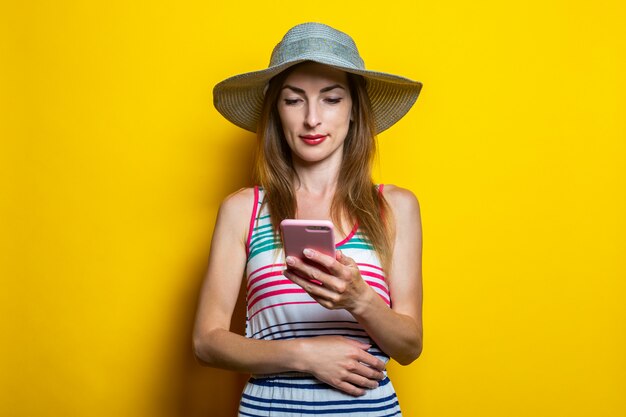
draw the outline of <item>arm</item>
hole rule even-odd
[[[251,340],[230,331],[231,320],[244,274],[246,259],[246,244],[248,223],[253,205],[253,190],[247,189],[233,194],[224,200],[219,210],[212,240],[208,268],[200,295],[193,335],[194,350],[197,357],[203,364],[242,372],[269,373],[291,370],[294,365],[283,358],[295,357],[289,350],[295,347],[285,342],[273,348],[282,352],[282,359],[266,348],[266,344],[256,340]]]
[[[393,308],[389,308],[367,283],[362,279],[355,261],[339,252],[335,259],[313,251],[306,251],[305,256],[323,265],[331,274],[326,274],[316,268],[304,264],[296,258],[289,260],[291,272],[287,271],[286,276],[307,291],[322,305],[328,308],[344,308],[350,312],[382,350],[401,364],[406,365],[415,360],[422,352],[422,292],[421,259],[422,246],[420,213],[418,201],[410,191],[388,185],[385,189],[386,198],[392,210],[395,224],[394,251],[387,277]],[[324,286],[311,285],[308,278],[315,278],[322,282]]]
[[[231,318],[238,296],[246,263],[246,241],[253,200],[253,190],[245,189],[230,196],[221,204],[214,232],[208,268],[201,292],[193,334],[193,344],[196,357],[205,365],[249,373],[268,374],[289,371],[307,372],[332,385],[352,395],[360,395],[365,392],[359,387],[376,387],[378,380],[385,376],[374,368],[383,369],[385,364],[366,352],[369,346],[346,338],[338,337],[325,337],[272,341],[247,338],[230,331]],[[319,361],[320,352],[324,352],[327,360]],[[369,364],[371,368],[361,363]]]

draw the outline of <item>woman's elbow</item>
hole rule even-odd
[[[209,346],[211,345],[210,340],[211,340],[210,335],[206,334],[202,335],[194,335],[192,339],[192,346],[194,355],[196,359],[201,365],[210,367],[215,365],[215,362],[210,351]]]
[[[192,347],[194,356],[198,362],[202,365],[206,366],[210,366],[210,364],[207,360],[207,356],[204,351],[203,346],[202,340],[199,339],[195,337],[192,340]]]
[[[405,350],[402,355],[398,355],[398,357],[394,358],[400,365],[405,366],[409,365],[417,359],[418,359],[422,352],[422,348],[423,348],[421,339],[416,343],[414,343]]]

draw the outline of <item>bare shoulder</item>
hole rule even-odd
[[[222,227],[234,232],[240,236],[247,236],[247,232],[254,205],[255,197],[255,193],[254,188],[243,188],[225,197],[220,206],[217,221],[217,227]]]
[[[394,227],[395,242],[394,246],[393,265],[394,272],[391,274],[396,276],[395,280],[398,280],[397,276],[410,276],[408,270],[415,271],[421,271],[419,264],[421,260],[422,234],[422,224],[420,210],[420,206],[417,198],[413,192],[407,189],[391,185],[386,185],[382,191],[391,210]]]
[[[254,202],[255,194],[254,188],[242,188],[227,196],[222,202],[220,207],[220,211],[229,212],[227,213],[233,212],[241,214],[241,212],[247,211],[251,213],[253,206]]]
[[[418,200],[414,193],[407,189],[397,186],[389,184],[389,185],[386,184],[383,189],[383,193],[385,198],[395,215],[404,218],[414,218],[416,215],[419,219],[420,208]]]

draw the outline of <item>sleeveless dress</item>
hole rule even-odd
[[[254,209],[251,217],[247,245],[248,256],[246,269],[247,283],[247,308],[246,337],[265,340],[280,340],[328,335],[342,335],[373,346],[367,351],[387,364],[389,357],[378,348],[359,323],[345,310],[329,310],[318,304],[305,291],[282,275],[285,265],[284,255],[280,239],[275,238],[267,206],[262,206],[264,193],[262,188],[255,187]],[[338,416],[383,417],[402,416],[395,391],[385,372],[385,377],[376,389],[367,389],[364,396],[354,397],[320,381],[310,374],[294,372],[289,372],[271,375],[252,375],[244,388],[239,407],[239,416],[253,417]],[[390,296],[378,255],[356,224],[351,233],[335,247],[355,260],[364,279],[389,306]],[[321,351],[319,361],[326,360]],[[382,193],[382,184],[378,189]]]

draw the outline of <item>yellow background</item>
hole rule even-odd
[[[190,336],[197,294],[206,264],[217,206],[228,193],[248,184],[254,137],[221,118],[212,106],[212,86],[230,75],[266,67],[270,51],[289,27],[305,21],[323,21],[353,35],[369,68],[400,74],[425,82],[415,109],[381,137],[376,180],[411,188],[421,201],[424,229],[425,346],[423,356],[409,367],[390,366],[405,417],[500,416],[626,416],[626,7],[621,0],[437,1],[358,2],[222,1],[113,1],[3,2],[0,8],[0,171],[1,273],[0,416],[232,416],[244,377],[198,366],[192,358]]]

